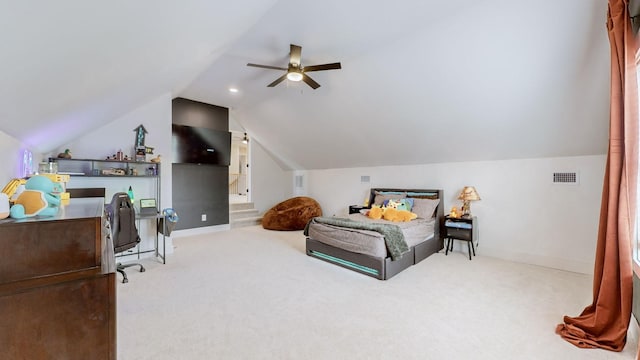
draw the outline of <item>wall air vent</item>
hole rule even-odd
[[[553,183],[556,184],[562,184],[575,185],[579,184],[579,174],[576,172],[554,172],[553,175]]]

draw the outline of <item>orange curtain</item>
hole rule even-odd
[[[579,347],[588,348],[596,347],[620,352],[624,347],[631,315],[632,293],[632,241],[635,231],[638,155],[638,103],[635,55],[636,47],[627,6],[628,0],[609,0],[607,24],[611,50],[611,79],[609,147],[604,181],[594,270],[593,301],[578,317],[564,317],[564,323],[557,326],[556,332],[568,341]]]

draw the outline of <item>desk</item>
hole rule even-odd
[[[159,235],[158,237],[160,221],[165,216],[160,213],[155,214],[157,215],[140,215],[139,212],[136,212],[136,220],[139,233],[140,231],[140,224],[141,220],[154,220],[153,230],[155,234],[155,245],[153,250],[140,251],[138,243],[138,258],[141,253],[155,252],[155,256],[161,259],[163,264],[166,264],[166,256],[165,258],[166,250],[166,221],[162,222],[163,226],[162,237],[163,250],[161,255],[159,252]]]

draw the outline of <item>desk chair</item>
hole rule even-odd
[[[141,239],[135,225],[135,210],[127,193],[120,192],[113,195],[111,203],[106,205],[107,212],[111,226],[114,251],[117,254],[137,246]],[[127,283],[128,279],[124,269],[133,266],[140,266],[139,272],[144,272],[145,268],[140,263],[131,263],[127,264],[117,263],[115,269],[123,275],[123,283]]]

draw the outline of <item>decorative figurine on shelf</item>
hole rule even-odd
[[[453,206],[450,211],[449,216],[449,217],[454,218],[459,218],[461,214],[458,211],[457,207]]]
[[[150,158],[150,162],[156,163],[160,163],[161,161],[161,155],[157,155],[157,156],[151,159]]]
[[[133,130],[136,134],[135,143],[135,148],[144,147],[145,145],[145,137],[148,132],[147,131],[141,123],[140,125]]]
[[[144,162],[146,161],[146,157],[145,150],[144,146],[140,147],[137,147],[136,150],[135,157],[135,161],[140,162]]]
[[[59,158],[70,159],[72,158],[72,154],[70,150],[68,149],[64,149],[66,150],[62,153],[60,153],[56,156]]]
[[[140,125],[133,130],[136,134],[134,145],[135,153],[135,161],[142,162],[146,161],[146,154],[145,137],[148,132],[141,123]]]

